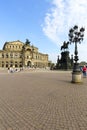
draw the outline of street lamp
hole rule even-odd
[[[81,78],[81,74],[79,65],[78,60],[79,60],[78,56],[77,43],[81,43],[81,41],[83,41],[84,34],[85,28],[81,27],[79,30],[77,25],[74,26],[74,27],[69,30],[69,40],[70,44],[73,43],[75,43],[75,50],[74,55],[75,53],[74,60],[75,61],[74,64],[73,71],[72,75],[74,76],[72,80],[72,82],[80,82]],[[79,76],[79,77],[78,78],[78,76]]]

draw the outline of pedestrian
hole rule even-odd
[[[83,77],[86,77],[87,69],[85,64],[82,69],[83,73]]]

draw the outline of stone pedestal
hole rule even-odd
[[[72,83],[82,83],[82,73],[80,72],[72,72]]]
[[[66,70],[68,70],[70,67],[70,62],[69,51],[65,51],[61,53],[61,69]]]

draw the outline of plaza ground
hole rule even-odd
[[[40,70],[33,70],[23,71],[15,73],[8,73],[7,70],[3,71],[4,70],[0,70],[0,130],[87,130],[87,78],[83,78],[83,83],[79,84],[75,84],[71,83],[72,78],[72,74],[71,71],[60,71]]]

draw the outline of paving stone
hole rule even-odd
[[[87,79],[85,78],[83,79],[83,83],[81,84],[75,84],[71,83],[72,77],[71,72],[69,71],[46,71],[36,70],[34,71],[23,71],[19,73],[15,73],[9,74],[5,71],[4,73],[0,72],[0,130],[87,130]]]

